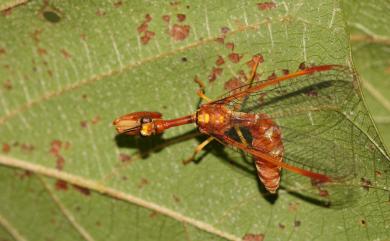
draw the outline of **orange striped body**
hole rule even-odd
[[[283,160],[284,149],[281,137],[281,133],[280,129],[277,124],[264,114],[259,114],[260,117],[256,124],[249,129],[251,133],[253,138],[252,142],[252,146],[256,149],[268,154],[276,158],[280,162],[284,161]],[[272,193],[275,193],[279,186],[280,180],[280,172],[281,168],[280,166],[276,166],[263,159],[259,157],[254,157],[259,179],[261,180],[267,190]]]
[[[271,118],[265,114],[255,114],[230,111],[225,106],[216,104],[214,105],[202,105],[197,114],[197,123],[200,131],[223,139],[224,137],[232,138],[226,132],[237,125],[247,128],[251,134],[251,145],[253,149],[272,157],[278,162],[282,162],[283,160],[284,149],[281,136],[281,130]],[[280,174],[281,166],[274,165],[268,160],[263,159],[259,156],[253,155],[259,178],[269,192],[275,193],[279,186],[280,180]],[[225,142],[229,140],[225,138]]]

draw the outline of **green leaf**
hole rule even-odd
[[[390,148],[390,84],[389,80],[390,72],[390,60],[389,56],[390,34],[390,29],[387,23],[390,19],[387,13],[390,8],[390,3],[385,1],[379,3],[377,2],[345,1],[345,7],[348,18],[347,19],[351,34],[351,39],[352,51],[354,62],[363,82],[364,92],[367,104],[387,147]]]
[[[335,101],[339,111],[328,116],[313,114],[319,124],[318,138],[333,140],[338,146],[351,151],[346,154],[348,162],[341,163],[355,175],[340,189],[351,190],[359,199],[345,200],[347,205],[340,208],[328,207],[283,188],[276,197],[267,193],[258,181],[252,165],[239,158],[232,163],[225,157],[230,151],[215,143],[209,148],[201,162],[184,166],[181,161],[189,156],[200,140],[193,126],[181,126],[149,139],[116,136],[111,120],[126,113],[137,111],[161,111],[167,119],[194,113],[199,102],[196,92],[198,86],[193,81],[196,76],[207,83],[206,94],[214,99],[225,92],[224,85],[241,71],[250,72],[247,63],[257,53],[265,58],[258,71],[264,80],[272,74],[281,75],[284,68],[294,72],[303,61],[308,65],[335,64],[353,66],[349,51],[349,41],[342,9],[338,2],[324,1],[278,2],[264,6],[254,2],[220,1],[194,2],[126,1],[106,2],[32,1],[2,12],[0,19],[0,153],[0,235],[1,239],[30,240],[200,240],[275,240],[379,240],[388,238],[389,214],[389,158],[362,100],[356,75],[342,74],[347,84],[333,93],[338,98],[350,93],[343,103]],[[292,119],[287,123],[311,130],[308,119]],[[292,173],[283,172],[282,185],[287,187]],[[296,137],[295,145],[312,144],[301,137]],[[325,146],[323,152],[333,157],[332,150]],[[219,55],[224,59],[224,64],[217,65]],[[325,161],[324,155],[318,155],[318,162]],[[302,106],[302,110],[308,111],[310,106]],[[328,128],[335,121],[334,127]]]

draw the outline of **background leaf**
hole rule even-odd
[[[390,74],[390,60],[389,56],[390,34],[390,29],[387,23],[390,19],[387,13],[390,9],[390,3],[386,1],[376,2],[344,1],[344,8],[346,11],[347,21],[351,34],[351,46],[355,65],[360,74],[364,89],[367,104],[387,147],[390,148],[390,82],[389,78]]]
[[[191,126],[178,127],[150,140],[116,137],[111,123],[114,118],[125,113],[142,110],[162,111],[167,119],[177,117],[196,111],[197,103],[195,76],[208,82],[207,93],[212,98],[222,94],[224,84],[241,70],[248,71],[246,64],[254,54],[261,53],[265,60],[259,70],[264,78],[282,69],[297,70],[300,63],[352,65],[349,53],[349,42],[342,10],[337,1],[303,1],[260,5],[256,2],[216,1],[183,2],[135,1],[94,2],[86,1],[32,1],[11,9],[3,10],[0,20],[0,143],[2,147],[0,158],[0,191],[0,235],[1,239],[32,240],[58,239],[64,240],[234,240],[265,237],[266,240],[371,240],[388,238],[389,214],[389,192],[382,189],[354,187],[362,196],[355,205],[339,210],[324,207],[281,190],[277,198],[269,197],[262,189],[251,169],[239,169],[212,151],[198,164],[183,166],[180,161],[189,156],[198,142]],[[364,135],[356,135],[356,140],[371,139],[359,152],[367,154],[367,174],[373,187],[388,187],[389,160],[357,92],[348,108],[359,113],[354,121]],[[215,144],[211,150],[221,150],[221,146]],[[224,64],[219,65],[219,55],[223,58]]]

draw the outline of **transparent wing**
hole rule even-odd
[[[355,94],[353,83],[353,76],[349,70],[345,68],[339,67],[337,68],[322,72],[316,72],[288,79],[275,85],[260,90],[253,93],[249,93],[243,98],[235,98],[227,104],[232,109],[239,110],[248,113],[253,112],[257,113],[262,112],[273,118],[289,117],[306,111],[306,113],[330,109],[331,110],[342,110],[342,105],[351,95]],[[219,101],[224,101],[224,99],[236,95],[234,94],[249,88],[246,84],[225,94]],[[256,82],[251,86],[258,86],[268,81],[268,80]]]
[[[331,178],[333,182],[327,183],[320,183],[311,178],[294,173],[284,169],[282,170],[281,187],[289,191],[295,192],[306,197],[313,198],[327,205],[331,203],[333,207],[351,203],[357,200],[359,195],[349,188],[347,183],[353,180],[355,173],[350,165],[353,157],[352,152],[344,147],[337,145],[334,141],[315,136],[302,133],[292,128],[281,127],[283,136],[283,142],[285,153],[283,162],[303,170],[325,175]],[[250,150],[266,153],[263,149],[251,145],[253,138],[246,127],[239,127],[244,139],[242,141],[234,127],[226,132],[224,136],[213,136],[220,142],[241,153],[243,152],[252,158],[254,153],[250,153]],[[245,149],[238,146],[245,145]]]
[[[250,113],[264,113],[281,127],[282,139],[285,150],[284,162],[301,169],[327,175],[332,178],[332,182],[326,184],[313,182],[310,178],[283,170],[281,183],[283,188],[309,198],[313,198],[324,203],[330,203],[334,207],[338,207],[355,202],[371,188],[382,190],[384,195],[389,195],[388,181],[380,179],[375,171],[386,172],[390,171],[389,163],[382,161],[386,156],[380,156],[372,146],[370,136],[359,126],[368,115],[364,111],[360,112],[356,106],[361,106],[360,99],[357,94],[353,75],[345,69],[339,69],[297,77],[254,93],[250,93],[244,98],[237,98],[225,104],[232,110]],[[234,143],[246,144],[235,134],[235,130],[230,130],[216,139],[234,148]],[[248,130],[241,128],[246,143],[251,143],[252,138]],[[227,97],[248,87],[244,86],[226,95]],[[249,150],[254,148],[250,144],[246,146]]]

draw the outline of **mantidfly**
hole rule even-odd
[[[275,88],[284,83],[302,76],[309,76],[316,73],[325,72],[337,69],[343,66],[338,65],[324,65],[308,67],[301,69],[296,72],[273,78],[263,81],[254,81],[260,60],[256,54],[252,59],[251,74],[247,79],[251,82],[229,93],[226,96],[216,100],[212,100],[204,94],[204,86],[201,81],[197,81],[200,87],[197,91],[197,95],[206,102],[200,106],[195,113],[175,119],[169,120],[162,119],[162,114],[155,112],[136,112],[124,115],[113,121],[113,125],[115,126],[118,133],[134,136],[149,136],[159,134],[172,127],[193,123],[196,124],[200,132],[210,137],[196,147],[192,156],[185,163],[191,162],[202,149],[214,139],[228,146],[237,148],[253,156],[259,178],[267,190],[271,193],[275,193],[279,187],[280,181],[280,174],[281,168],[310,178],[315,183],[328,183],[334,181],[331,176],[313,171],[312,167],[306,169],[292,165],[284,161],[285,150],[282,135],[282,128],[266,113],[257,113],[254,111],[243,112],[242,109],[249,97],[259,95],[259,93],[271,87]],[[316,164],[320,170],[321,163]]]

